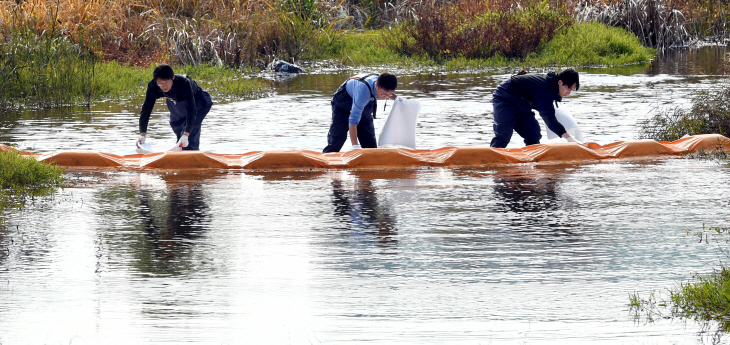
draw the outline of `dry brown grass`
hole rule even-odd
[[[662,50],[670,47],[688,45],[695,41],[712,39],[721,40],[728,38],[728,14],[730,10],[730,3],[726,0],[582,0],[576,5],[575,14],[576,19],[580,21],[590,21],[595,20],[608,25],[626,28],[640,38],[645,45]]]

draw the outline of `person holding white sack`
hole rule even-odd
[[[323,153],[340,152],[349,134],[353,149],[366,148],[377,148],[373,121],[375,117],[377,105],[377,99],[396,99],[395,90],[397,86],[397,79],[395,75],[388,73],[380,73],[355,76],[347,79],[337,90],[334,94],[331,101],[332,115],[332,122],[327,137],[328,145],[323,149]]]
[[[558,121],[562,124],[566,131],[576,142],[581,143],[586,143],[582,133],[580,128],[575,120],[571,114],[566,110],[559,108],[555,108],[555,115]],[[550,128],[547,128],[547,136],[549,140],[551,140],[560,137],[553,132]]]

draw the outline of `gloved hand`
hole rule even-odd
[[[146,137],[145,135],[140,135],[136,142],[136,145],[138,148],[142,146],[141,145],[145,143]]]
[[[574,142],[580,144],[584,144],[583,142],[576,139],[572,136],[569,135],[566,139],[568,142]]]
[[[353,145],[352,148],[355,149],[360,149],[361,147],[362,146],[355,144],[357,145]]]
[[[179,147],[186,147],[189,145],[188,136],[188,135],[183,134],[180,138],[176,145]]]

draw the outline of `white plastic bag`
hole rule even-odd
[[[135,151],[139,154],[146,154],[153,153],[152,145],[148,143],[147,143],[139,145],[139,146]]]
[[[585,142],[581,131],[577,123],[570,113],[564,109],[556,108],[555,111],[555,115],[557,119],[563,126],[568,133],[570,135],[579,141]],[[558,135],[553,132],[547,127],[547,136],[549,140],[551,139],[558,138]]]
[[[413,100],[408,100],[401,97],[397,97],[379,137],[379,147],[383,148],[392,147],[404,147],[414,149],[416,148],[416,142],[415,137],[416,133],[416,124],[420,110],[420,102]]]

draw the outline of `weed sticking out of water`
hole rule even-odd
[[[681,106],[665,109],[657,107],[650,118],[639,122],[639,137],[663,141],[675,141],[686,135],[711,134],[719,134],[730,137],[730,84],[725,83],[720,86],[695,92],[692,96],[691,104],[688,109]]]
[[[664,293],[653,291],[649,293],[648,297],[642,297],[636,292],[629,295],[629,303],[630,311],[637,321],[653,322],[658,319],[667,319],[678,318],[684,320],[694,320],[701,324],[704,330],[717,326],[714,337],[718,337],[727,332],[730,326],[730,268],[722,263],[719,269],[715,269],[709,274],[697,274],[691,281],[679,283]],[[730,241],[730,226],[707,226],[703,224],[700,230],[683,229],[688,235],[699,238],[699,242],[712,243],[717,244],[720,251],[725,257],[730,258],[730,253],[725,249]]]

